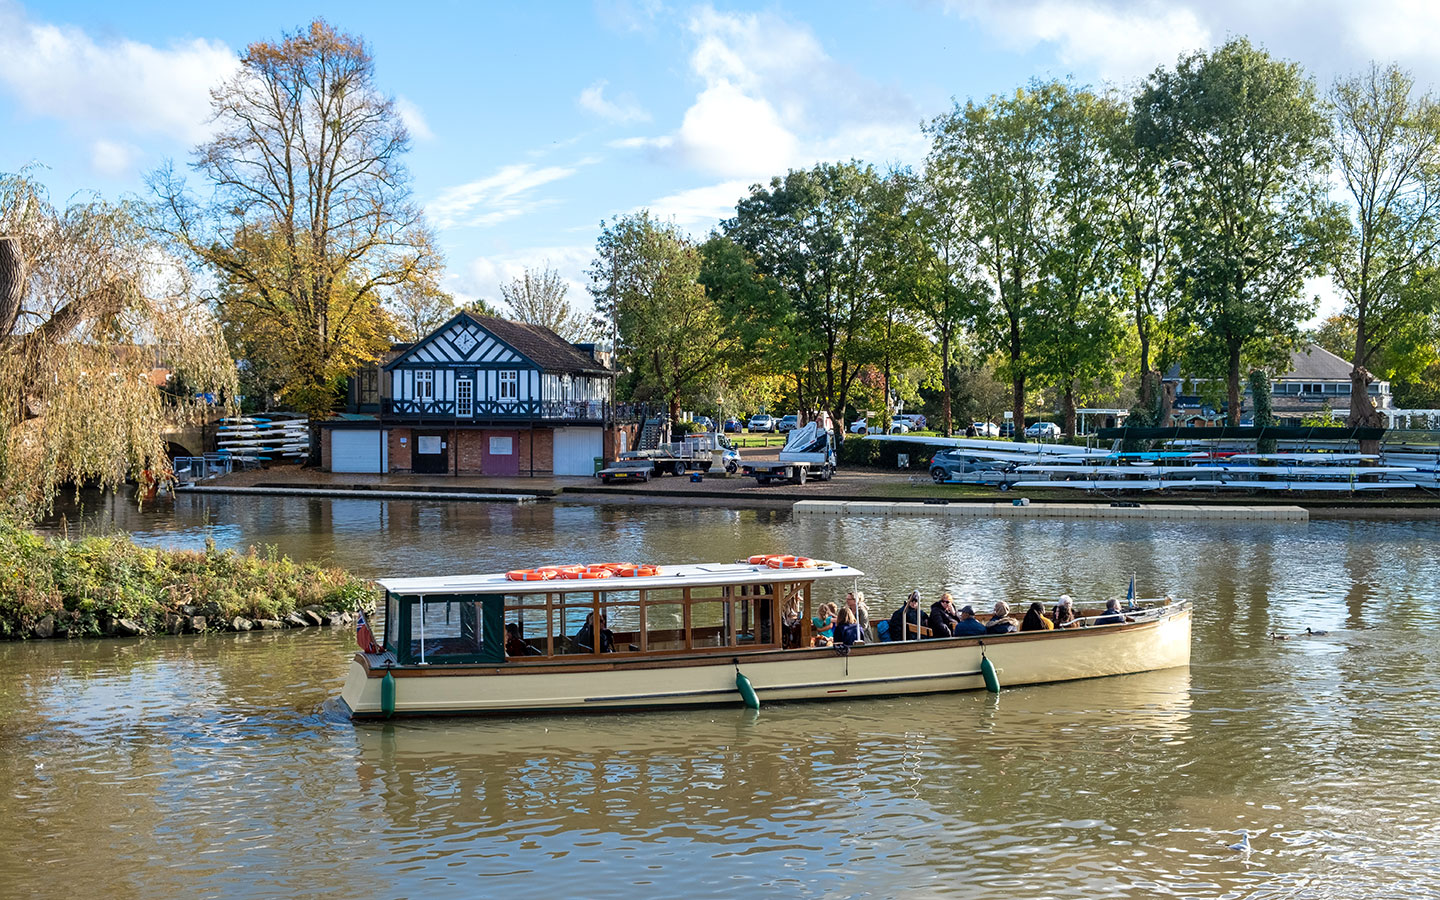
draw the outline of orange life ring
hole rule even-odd
[[[654,576],[659,574],[657,566],[641,564],[642,565],[631,565],[620,567],[614,571],[616,575],[624,577],[643,577]]]
[[[772,568],[780,569],[799,568],[813,568],[817,566],[816,562],[812,559],[804,557],[790,556],[775,556],[770,558],[766,561],[766,565]]]
[[[622,570],[635,568],[637,564],[631,563],[603,563],[588,568],[603,568],[609,571],[613,574],[618,574]]]
[[[548,578],[559,578],[574,577],[572,573],[577,573],[583,571],[585,567],[572,565],[573,566],[546,566],[537,568],[536,571],[542,573],[548,573]]]
[[[566,579],[593,579],[610,577],[613,573],[606,566],[592,566],[580,567],[566,567],[559,576]]]
[[[526,570],[514,570],[506,573],[506,579],[513,581],[536,581],[549,580],[555,576],[546,570],[540,570],[528,569]]]
[[[775,554],[751,555],[746,562],[752,565],[763,565],[768,564],[768,561],[779,556]]]

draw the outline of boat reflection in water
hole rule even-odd
[[[648,861],[671,895],[705,895],[735,879],[773,886],[787,877],[822,888],[843,876],[845,893],[886,892],[884,884],[913,884],[915,864],[976,882],[1038,869],[1017,847],[1044,846],[1048,866],[1080,866],[1140,812],[1172,804],[1176,769],[1190,756],[1190,675],[1186,667],[1130,676],[1005,691],[857,700],[844,704],[789,704],[753,710],[676,711],[511,719],[422,719],[356,724],[357,773],[376,820],[397,835],[424,832],[428,845],[454,847],[454,858],[410,858],[408,863],[437,878],[456,870],[544,880],[558,857],[594,866],[595,878],[618,877],[630,885]],[[1113,885],[1111,874],[1092,872],[1063,884]]]

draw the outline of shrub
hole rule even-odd
[[[840,445],[839,460],[843,466],[895,469],[899,467],[898,456],[904,454],[908,456],[908,469],[928,469],[931,461],[936,453],[950,448],[949,444],[933,444],[923,442],[849,437]]]
[[[244,554],[208,546],[204,553],[138,547],[125,535],[47,541],[30,531],[0,521],[0,621],[0,638],[22,638],[32,633],[44,617],[54,616],[58,629],[70,636],[102,635],[109,624],[121,618],[134,620],[150,631],[162,629],[168,617],[193,613],[228,622],[232,617],[279,618],[310,605],[339,612],[374,605],[374,587],[342,570],[295,562],[268,547],[263,555],[252,548]]]

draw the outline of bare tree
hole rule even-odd
[[[388,306],[394,320],[394,337],[399,341],[416,342],[447,321],[458,311],[453,296],[439,288],[432,278],[407,280],[395,288],[389,297]]]
[[[316,19],[304,32],[285,35],[281,43],[258,42],[249,46],[238,75],[211,93],[218,136],[197,148],[194,166],[214,190],[208,203],[195,203],[171,169],[156,173],[150,181],[161,202],[160,228],[204,262],[229,286],[221,302],[246,305],[277,325],[295,374],[283,394],[295,407],[319,415],[332,406],[338,381],[360,363],[372,360],[384,349],[389,330],[381,305],[382,291],[422,276],[440,261],[410,193],[408,174],[401,161],[409,139],[395,106],[374,84],[373,58],[361,40]]]
[[[500,287],[502,299],[509,307],[514,321],[546,327],[567,341],[574,342],[594,338],[594,329],[588,316],[574,309],[565,298],[568,287],[558,273],[547,266],[541,269],[525,269],[523,274]]]

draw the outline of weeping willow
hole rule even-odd
[[[200,298],[190,270],[148,236],[133,205],[80,198],[60,208],[51,203],[46,189],[28,172],[0,175],[0,514],[34,517],[48,511],[61,490],[87,484],[115,490],[130,480],[144,486],[170,478],[164,429],[195,423],[221,412],[235,395],[236,372],[210,310]]]

